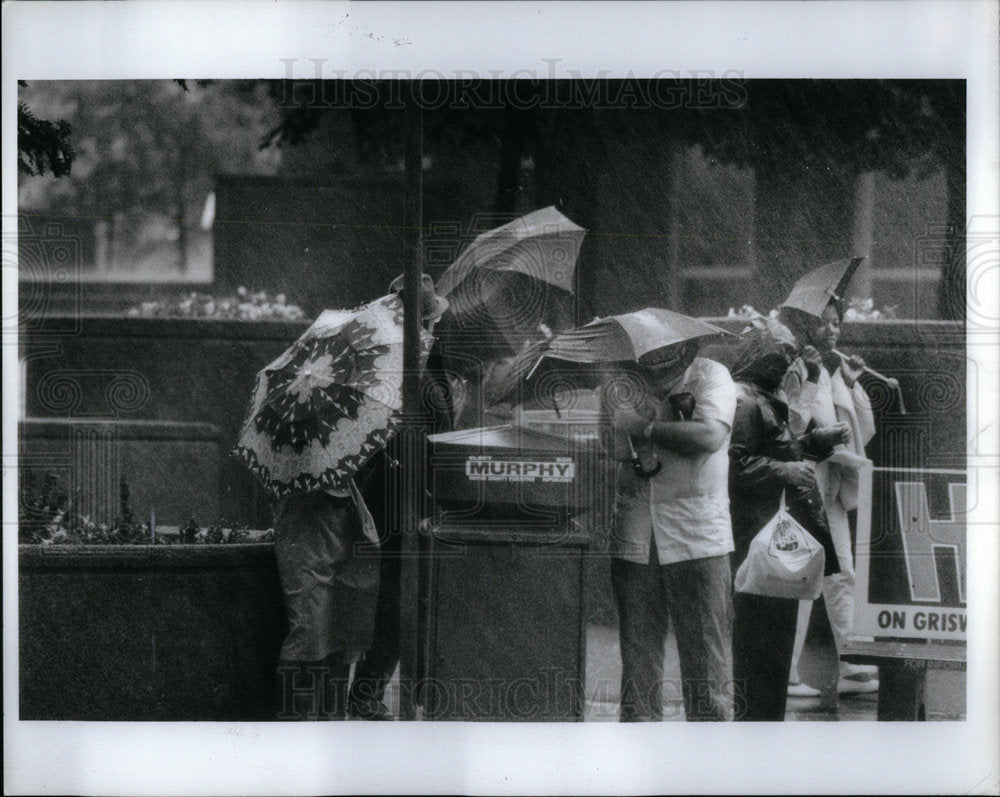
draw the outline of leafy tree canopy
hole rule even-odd
[[[554,117],[572,117],[576,137],[613,135],[625,128],[642,128],[701,147],[712,158],[738,166],[797,169],[827,166],[832,160],[852,171],[884,170],[891,177],[930,173],[962,149],[964,138],[964,82],[942,80],[619,80],[563,81],[425,81],[419,84],[394,81],[270,81],[268,91],[280,113],[280,120],[264,137],[262,145],[297,145],[312,135],[328,112],[337,109],[350,111],[360,148],[392,157],[401,154],[405,104],[408,99],[423,105],[427,144],[497,139],[510,132],[512,115],[520,148],[542,155],[551,144]]]
[[[37,118],[29,107],[24,102],[18,102],[18,173],[30,175],[42,175],[49,171],[57,178],[69,174],[75,155],[70,139],[72,129],[69,123],[64,120],[50,121]],[[18,85],[22,87],[27,85],[24,81],[18,81]]]

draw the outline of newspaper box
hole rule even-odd
[[[612,498],[611,473],[596,441],[540,432],[508,425],[467,430],[431,436],[433,493],[442,514],[431,532],[432,557],[422,593],[427,620],[420,699],[428,719],[500,720],[521,721],[583,719],[585,661],[584,562],[590,535],[575,517]]]

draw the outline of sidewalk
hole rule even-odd
[[[587,631],[587,657],[585,722],[617,721],[621,667],[617,627],[589,625]],[[841,697],[836,708],[829,709],[822,706],[820,698],[788,698],[785,721],[875,721],[877,712],[877,694]],[[808,683],[814,684],[822,683],[825,676],[832,674],[833,660],[832,644],[810,637],[803,652],[800,667],[801,676]],[[670,633],[665,648],[664,680],[669,684],[679,683],[680,673],[679,662],[674,637]],[[676,690],[664,686],[664,721],[684,721],[683,703]]]
[[[585,694],[586,702],[584,719],[588,722],[617,722],[619,709],[621,665],[617,627],[591,624],[587,628],[587,640]],[[819,698],[788,698],[785,721],[875,721],[877,717],[877,694],[841,697],[836,708],[825,708]],[[816,685],[824,682],[835,666],[831,640],[810,633],[800,661],[800,673],[805,682]],[[664,682],[664,721],[684,721],[683,703],[676,689],[670,686],[679,683],[680,673],[679,661],[674,636],[669,634],[665,647]],[[398,668],[386,692],[386,703],[394,716],[398,716]]]

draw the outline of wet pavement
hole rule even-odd
[[[621,666],[617,627],[591,624],[587,628],[587,647],[585,692],[586,702],[584,719],[588,722],[615,722],[618,718]],[[877,693],[839,698],[833,706],[821,698],[789,698],[785,721],[876,721]],[[827,639],[817,639],[811,633],[800,660],[800,674],[804,681],[813,685],[824,683],[832,673],[835,665],[832,643]],[[683,703],[679,696],[680,670],[675,640],[671,633],[665,645],[664,686],[664,721],[684,721]],[[387,690],[386,703],[394,716],[398,716],[398,669]]]
[[[621,665],[617,627],[589,625],[587,631],[587,669],[585,691],[587,701],[584,721],[618,721]],[[877,714],[877,693],[864,695],[843,696],[833,702],[822,697],[810,698],[788,698],[785,721],[875,721]],[[832,642],[810,635],[800,661],[800,674],[804,682],[817,686],[830,680],[836,667]],[[671,633],[665,646],[664,683],[664,721],[684,721],[683,705],[678,693],[680,671],[675,639]]]
[[[585,694],[586,702],[584,719],[588,722],[614,722],[618,720],[621,664],[617,627],[591,624],[587,628],[587,640]],[[877,720],[878,692],[874,693],[838,697],[788,698],[785,721],[814,722],[873,722]],[[799,664],[800,675],[804,682],[817,688],[832,681],[837,666],[832,639],[827,628],[814,623],[810,630]],[[934,674],[935,694],[928,696],[927,719],[965,719],[965,688],[964,673],[945,673]],[[675,638],[670,634],[665,645],[664,682],[664,721],[684,721],[684,715],[679,686],[680,670]],[[398,669],[387,690],[386,702],[394,716],[398,716]]]

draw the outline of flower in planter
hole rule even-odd
[[[246,529],[232,528],[225,541],[232,544],[239,543],[248,543],[252,541],[250,536]]]
[[[844,314],[844,322],[871,322],[889,319],[896,319],[898,306],[892,305],[879,309],[875,308],[874,301],[870,298],[863,299],[855,298],[850,300]],[[738,311],[732,307],[728,309],[727,317],[742,320],[748,320],[762,315],[750,305],[742,305]],[[769,312],[769,317],[778,318],[778,311],[774,309]]]
[[[19,506],[19,540],[20,544],[61,545],[101,545],[148,544],[151,540],[148,524],[134,522],[130,505],[130,490],[125,477],[120,482],[120,514],[113,523],[103,520],[96,521],[73,510],[73,503],[67,499],[57,477],[49,472],[40,486],[35,475],[28,471],[22,479]],[[263,543],[273,542],[273,532],[253,538],[246,528],[221,520],[203,532],[192,517],[176,536],[158,533],[153,541],[158,545],[183,544],[202,544]],[[224,529],[227,525],[230,529],[227,535]]]
[[[207,529],[204,539],[206,544],[219,544],[224,542],[225,536],[221,527],[222,526],[214,525]]]
[[[232,296],[218,297],[205,293],[192,292],[171,300],[143,302],[127,311],[130,317],[234,318],[251,321],[275,320],[282,321],[295,321],[304,319],[305,315],[301,308],[293,304],[288,304],[284,293],[272,298],[264,290],[251,293],[242,285]]]
[[[757,310],[748,304],[744,304],[737,310],[731,307],[728,309],[727,318],[734,318],[744,320],[749,320],[763,316]],[[777,318],[778,314],[777,308],[770,311],[769,316],[773,318]]]
[[[199,537],[200,529],[193,517],[180,529],[179,538],[181,543],[195,543]]]

